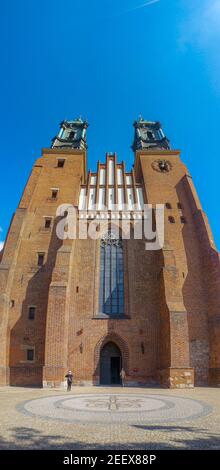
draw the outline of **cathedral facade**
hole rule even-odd
[[[86,138],[88,123],[80,119],[62,122],[57,136],[53,139],[51,148],[43,149],[41,158],[36,160],[18,207],[12,219],[3,251],[0,255],[0,385],[63,386],[67,370],[72,369],[75,384],[121,384],[122,368],[125,374],[125,385],[130,386],[159,384],[164,387],[179,388],[207,385],[220,386],[220,269],[219,258],[206,215],[203,211],[188,170],[180,158],[180,151],[172,149],[159,123],[146,121],[141,118],[134,123],[134,166],[127,171],[125,163],[117,160],[116,154],[107,153],[105,162],[98,161],[96,172],[87,171],[87,147]],[[163,209],[163,234],[159,244],[155,243],[158,227],[157,206]],[[152,220],[152,232],[150,237],[144,232],[145,220]],[[145,213],[145,207],[151,208],[152,218]],[[136,228],[141,226],[141,236],[136,236]]]

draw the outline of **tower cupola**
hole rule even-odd
[[[166,137],[159,122],[153,122],[144,120],[142,117],[139,117],[139,120],[134,122],[135,133],[134,136],[134,141],[132,147],[135,153],[135,151],[143,149],[154,149],[169,150],[170,148],[169,141]]]
[[[87,149],[86,136],[86,131],[88,126],[88,122],[84,120],[80,118],[73,120],[65,120],[61,122],[60,126],[60,130],[56,137],[52,141],[52,148],[70,148],[83,149],[83,150]]]

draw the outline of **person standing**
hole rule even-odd
[[[70,369],[67,374],[66,373],[65,378],[67,378],[67,391],[71,391],[71,389],[73,381],[73,375]]]
[[[126,374],[124,369],[122,367],[120,374],[122,386],[124,387]]]

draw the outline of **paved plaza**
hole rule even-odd
[[[11,387],[1,387],[0,392],[0,449],[7,449],[136,449],[220,449],[220,388],[198,388],[186,390],[171,390],[155,388],[85,387],[73,387],[72,392],[56,389],[43,389]]]

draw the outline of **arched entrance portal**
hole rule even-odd
[[[116,385],[121,383],[120,373],[122,366],[122,359],[121,352],[117,345],[112,342],[107,342],[103,347],[100,354],[100,384],[112,384]]]

